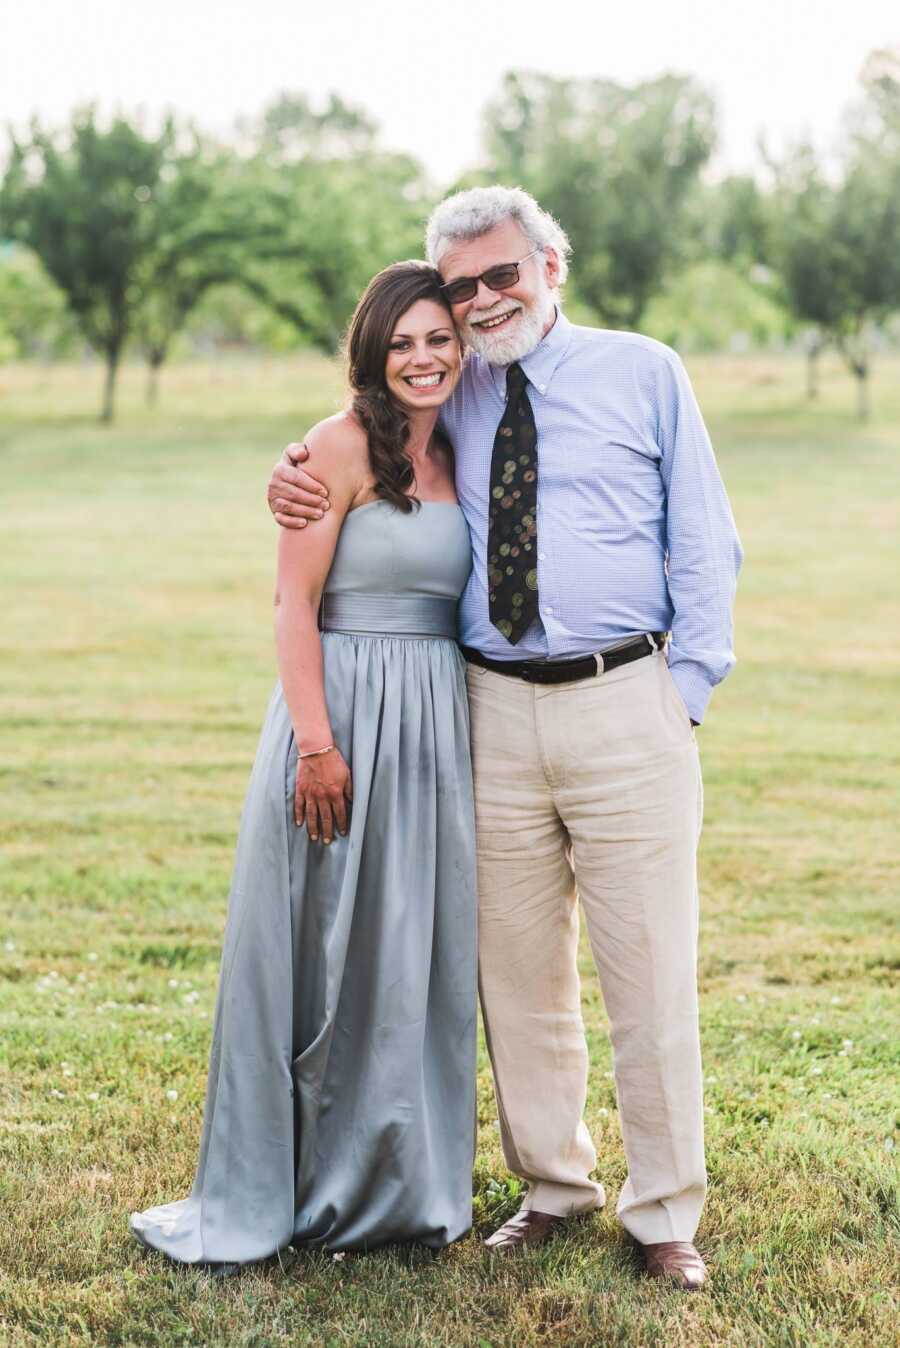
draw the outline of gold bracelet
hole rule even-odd
[[[327,753],[335,748],[334,743],[320,749],[298,753],[298,759],[302,759]]]

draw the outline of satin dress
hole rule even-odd
[[[240,1264],[261,1259],[292,1243],[348,1251],[408,1240],[439,1248],[463,1235],[471,1224],[471,1176],[475,1142],[476,958],[474,819],[464,662],[455,641],[456,605],[471,569],[468,529],[456,504],[427,502],[408,515],[379,500],[351,511],[342,528],[322,604],[325,689],[335,741],[351,768],[354,794],[348,835],[325,846],[294,825],[293,806],[297,752],[282,688],[276,685],[262,732],[241,821],[223,950],[198,1167],[190,1196],[130,1216],[130,1229],[143,1243],[188,1264]]]

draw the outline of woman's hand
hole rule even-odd
[[[268,486],[267,495],[268,505],[276,520],[281,526],[291,529],[305,528],[308,522],[321,519],[324,512],[330,508],[327,488],[307,471],[296,466],[309,458],[309,451],[304,443],[291,443],[285,449],[281,459],[274,467]]]
[[[352,797],[352,783],[349,767],[338,749],[334,748],[327,752],[298,759],[295,786],[295,822],[298,828],[306,824],[311,841],[316,841],[321,833],[323,843],[330,844],[333,839],[335,822],[340,835],[346,835],[348,826],[348,807]]]

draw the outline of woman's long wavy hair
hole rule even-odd
[[[392,264],[373,277],[359,301],[348,328],[345,345],[348,361],[352,411],[366,432],[376,495],[407,513],[419,502],[410,494],[415,485],[413,465],[406,452],[409,435],[409,420],[407,412],[391,393],[387,385],[385,372],[391,338],[400,318],[413,305],[422,299],[435,301],[447,310],[449,327],[453,327],[450,308],[441,290],[441,275],[426,262],[411,260]]]

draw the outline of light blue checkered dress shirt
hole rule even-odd
[[[686,371],[675,351],[642,335],[574,326],[560,311],[550,332],[522,362],[538,436],[538,586],[540,617],[515,647],[489,621],[486,564],[491,458],[495,433],[505,407],[506,370],[470,354],[456,391],[442,410],[442,423],[455,448],[457,492],[472,536],[473,570],[460,604],[460,641],[494,659],[569,658],[596,652],[642,632],[672,631],[668,664],[691,718],[701,722],[712,689],[733,667],[732,607],[742,552],[730,506]]]

